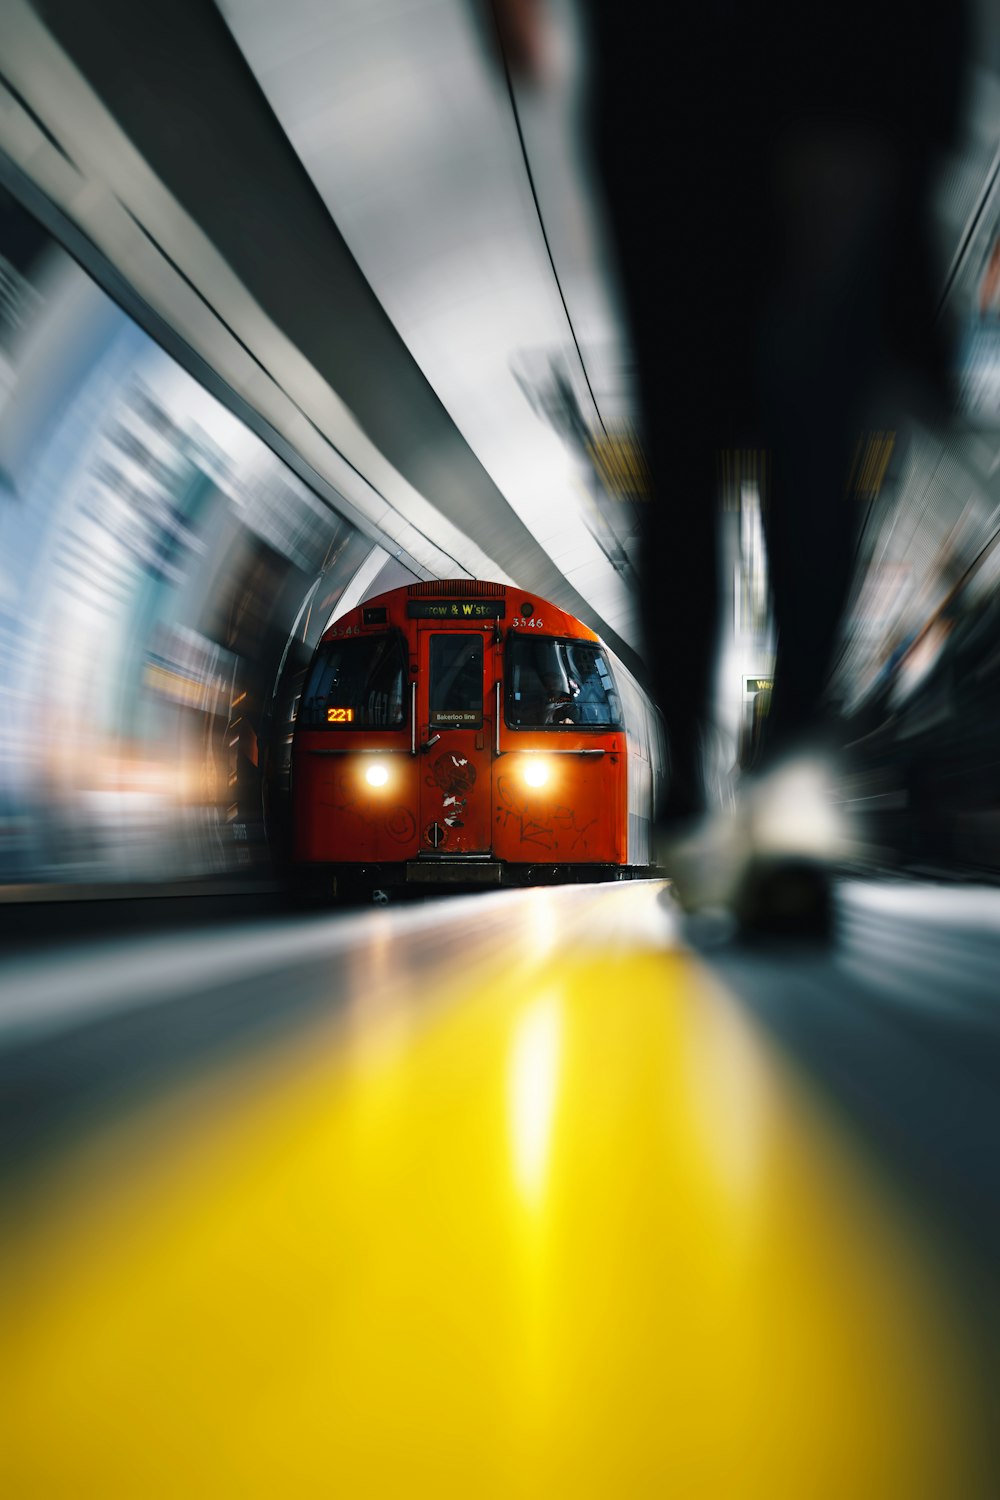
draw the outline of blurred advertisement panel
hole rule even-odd
[[[306,650],[340,594],[372,549],[372,543],[315,496],[274,454],[155,344],[11,198],[0,198],[0,883],[165,881],[266,869],[263,799],[268,722],[277,673],[296,626]],[[327,615],[302,615],[302,601],[312,591],[322,596]]]

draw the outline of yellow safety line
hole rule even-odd
[[[188,1091],[69,1161],[2,1247],[0,1307],[6,1350],[0,1382],[0,1488],[8,1497],[459,1496],[634,1496],[969,1500],[989,1493],[973,1380],[944,1289],[805,1089],[692,959],[677,952],[574,946],[509,974],[472,966],[427,1012],[404,999],[359,998],[345,1025],[316,1027],[293,1049]]]

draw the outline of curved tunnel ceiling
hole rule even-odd
[[[458,571],[500,577],[550,598],[592,624],[635,670],[639,668],[626,588],[607,565],[619,593],[619,607],[608,610],[627,637],[572,586],[473,453],[383,309],[274,118],[218,13],[194,0],[102,0],[83,9],[69,0],[51,0],[35,9],[20,0],[5,3],[5,96],[0,114],[0,141],[9,159],[78,229],[187,351],[213,371],[224,391],[260,417],[302,460],[381,544],[431,576]]]
[[[558,420],[606,439],[623,392],[608,388],[608,368],[623,364],[618,321],[612,312],[587,210],[594,197],[582,175],[573,94],[580,53],[571,8],[551,1],[543,15],[559,10],[544,88],[507,80],[489,28],[489,8],[457,0],[367,0],[363,7],[288,0],[279,8],[256,0],[221,0],[219,6],[295,150],[381,304],[464,437],[508,501],[573,585],[610,624],[629,634],[633,565],[621,537],[598,523]],[[538,419],[548,405],[555,421]]]

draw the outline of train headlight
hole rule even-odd
[[[384,764],[377,762],[368,767],[365,773],[365,779],[370,786],[377,788],[386,785],[389,778],[388,768]]]
[[[522,765],[522,777],[526,784],[533,788],[539,788],[546,784],[550,777],[550,766],[545,760],[533,757]]]

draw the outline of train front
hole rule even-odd
[[[592,631],[556,607],[493,583],[463,580],[414,584],[376,597],[347,614],[327,629],[310,668],[297,712],[293,753],[294,857],[298,868],[337,896],[361,896],[370,890],[606,879],[628,867],[629,746],[620,697],[607,653]]]

